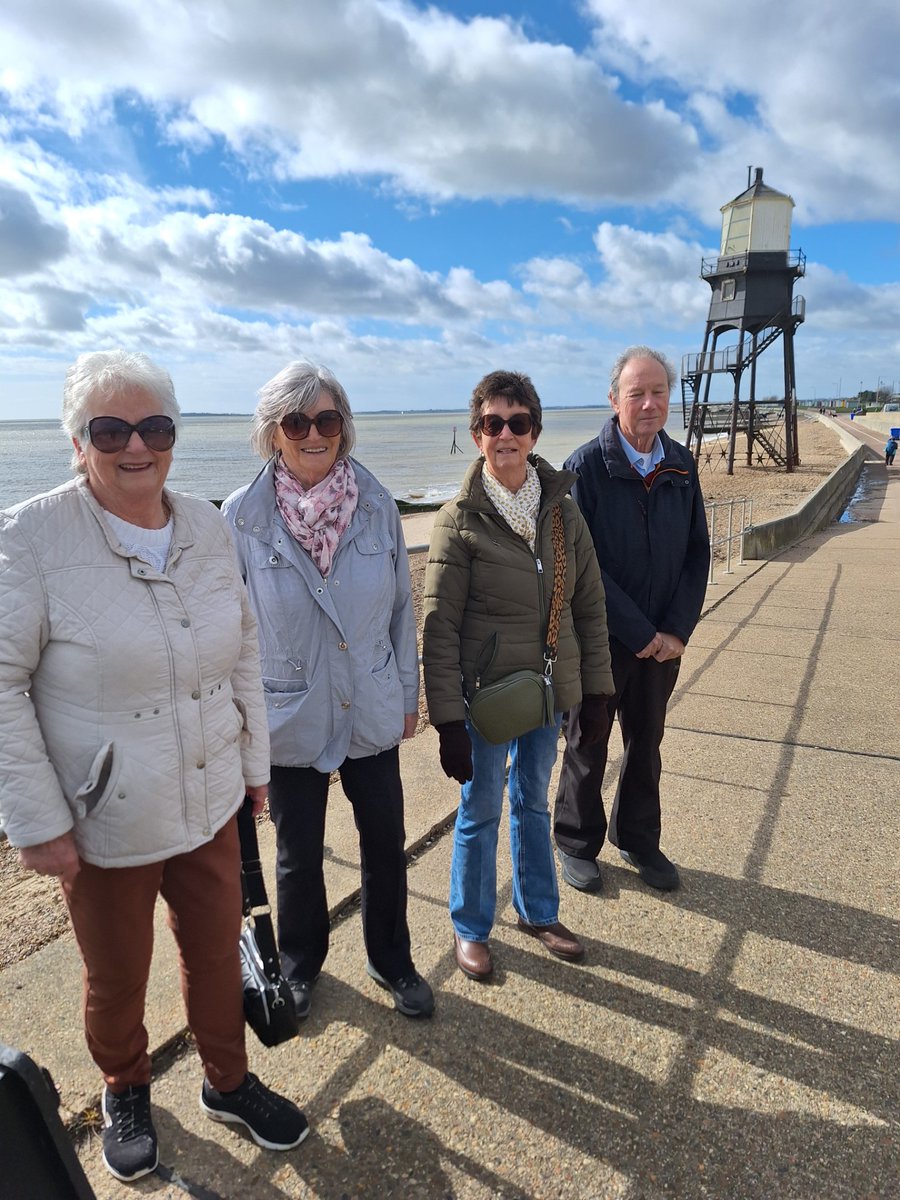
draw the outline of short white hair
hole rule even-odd
[[[63,393],[62,428],[69,438],[83,439],[94,401],[99,397],[107,399],[125,390],[136,389],[149,393],[159,404],[160,413],[171,418],[178,429],[181,422],[181,414],[170,375],[143,353],[116,349],[84,353],[67,369]],[[73,454],[72,466],[75,473],[84,474],[86,469],[77,451]]]

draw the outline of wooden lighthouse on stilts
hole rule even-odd
[[[699,465],[717,466],[724,458],[728,475],[732,473],[740,436],[746,437],[746,464],[772,462],[790,472],[799,463],[794,348],[794,334],[806,315],[804,297],[793,297],[794,281],[806,273],[803,251],[789,249],[793,199],[763,183],[763,168],[757,168],[746,190],[724,206],[719,257],[702,260],[700,276],[709,283],[712,292],[702,352],[685,355],[682,361],[682,401],[687,444]],[[783,397],[757,398],[757,370],[761,354],[780,341],[783,352]],[[749,383],[746,396],[740,395],[745,381]],[[714,396],[714,380],[720,394]]]

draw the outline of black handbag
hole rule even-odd
[[[468,703],[468,717],[481,736],[490,744],[501,745],[537,728],[553,725],[555,715],[552,681],[553,667],[557,657],[559,629],[565,582],[566,567],[564,526],[560,505],[555,505],[552,514],[552,537],[554,553],[554,579],[544,656],[544,672],[522,669],[483,687],[481,676],[489,670],[497,652],[498,634],[493,633],[479,659],[488,658],[484,666],[476,665],[476,688]]]
[[[282,974],[259,852],[255,821],[252,812],[252,799],[248,796],[238,814],[238,824],[242,855],[241,874],[243,898],[243,923],[239,941],[243,987],[243,1002],[246,1021],[266,1047],[275,1046],[296,1036],[299,1028],[294,1000],[288,984]]]

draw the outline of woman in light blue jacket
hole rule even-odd
[[[409,569],[399,513],[390,493],[350,455],[356,438],[345,389],[327,369],[307,362],[292,362],[260,390],[251,441],[267,464],[253,482],[229,496],[222,509],[233,528],[239,559],[257,620],[272,753],[269,804],[277,835],[278,934],[283,966],[301,1019],[310,1012],[312,989],[327,954],[329,926],[323,867],[325,819],[330,773],[338,770],[359,831],[362,871],[362,914],[370,977],[391,991],[397,1010],[410,1017],[431,1016],[434,995],[413,967],[408,927],[403,797],[399,767],[399,742],[414,735],[418,718],[419,672]]]

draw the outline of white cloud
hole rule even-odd
[[[594,239],[602,278],[595,284],[581,265],[565,259],[532,259],[523,267],[524,291],[559,310],[617,328],[653,328],[692,329],[704,320],[710,299],[698,277],[703,248],[672,233],[652,233],[605,221],[595,230]]]
[[[844,0],[820,0],[815,4],[786,4],[781,0],[760,0],[749,6],[722,5],[719,0],[687,0],[676,6],[661,0],[585,0],[584,9],[598,21],[594,52],[605,69],[622,71],[645,83],[662,81],[686,94],[710,145],[693,178],[686,174],[674,181],[670,195],[707,219],[719,205],[742,190],[745,164],[763,164],[771,184],[795,196],[799,221],[878,218],[895,219],[900,176],[900,145],[896,136],[900,115],[897,57],[900,46],[900,10],[893,0],[861,0],[849,10]]]
[[[696,143],[691,127],[658,102],[625,102],[597,64],[563,46],[530,41],[512,21],[480,18],[465,22],[434,9],[388,0],[306,0],[301,9],[293,0],[267,0],[264,14],[239,0],[197,0],[189,6],[169,0],[95,0],[76,5],[64,0],[33,0],[8,6],[3,31],[10,60],[23,65],[4,74],[3,85],[23,115],[54,121],[78,138],[105,122],[113,97],[135,94],[157,109],[169,138],[194,151],[218,137],[255,168],[284,179],[327,178],[356,174],[388,177],[401,190],[433,196],[552,196],[587,202],[601,199],[636,200],[685,168]]]

